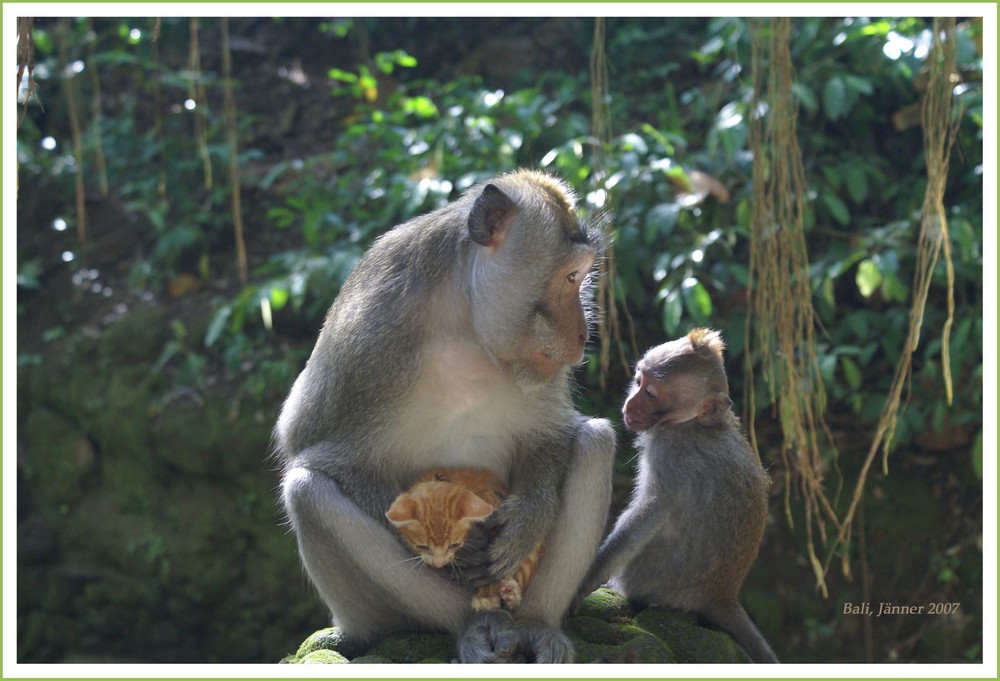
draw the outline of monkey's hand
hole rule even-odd
[[[495,528],[495,535],[489,547],[490,571],[494,581],[513,574],[550,528],[543,520],[554,518],[557,510],[546,508],[546,499],[537,500],[510,494],[490,518]]]
[[[497,581],[492,572],[492,560],[490,552],[491,540],[497,536],[498,526],[492,515],[481,522],[474,524],[470,529],[462,546],[456,554],[454,564],[462,582],[471,588],[477,589]]]

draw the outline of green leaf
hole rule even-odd
[[[403,103],[404,110],[408,113],[414,114],[421,118],[432,118],[438,114],[438,110],[433,101],[426,97],[421,96],[406,98]]]
[[[232,305],[225,305],[216,312],[211,321],[205,335],[204,344],[207,347],[211,347],[221,335],[232,312]]]
[[[659,237],[666,237],[673,231],[676,225],[680,211],[680,206],[675,203],[663,203],[655,206],[646,214],[646,227],[644,235],[646,244],[651,244]]]
[[[882,274],[873,260],[867,259],[859,264],[856,276],[856,281],[859,291],[863,297],[868,298],[877,290],[881,283],[883,278]]]
[[[905,303],[908,297],[909,289],[893,274],[886,274],[883,278],[880,292],[884,299],[900,303]]]
[[[356,83],[358,80],[358,75],[335,68],[333,68],[328,71],[328,75],[331,79],[343,82],[352,83]]]
[[[977,477],[981,480],[983,475],[983,434],[981,430],[973,444],[971,453],[973,469]]]
[[[846,114],[848,110],[846,106],[846,86],[843,80],[840,76],[835,76],[826,82],[823,92],[823,104],[827,117],[831,120],[837,120]]]
[[[682,303],[677,291],[675,290],[670,292],[664,297],[663,312],[663,328],[667,336],[671,337],[676,334],[681,320],[683,309]]]
[[[699,323],[705,322],[710,317],[712,310],[712,304],[711,297],[706,288],[696,279],[692,277],[686,280],[682,285],[682,292],[684,299],[685,305],[689,313]]]
[[[839,361],[844,372],[845,378],[849,386],[854,390],[858,390],[862,384],[862,374],[860,369],[852,358],[845,356],[841,356]]]
[[[863,168],[853,164],[846,167],[844,178],[847,192],[852,201],[860,204],[867,198],[869,190],[867,175]]]
[[[834,374],[837,362],[837,356],[833,354],[824,354],[819,360],[819,366],[820,374],[824,384],[829,385],[833,383],[834,379]]]
[[[280,288],[271,288],[269,292],[269,297],[272,309],[276,311],[282,309],[288,302],[290,297],[290,293],[288,289]]]
[[[816,112],[818,105],[815,95],[811,89],[799,83],[793,83],[791,87],[793,95],[797,99],[803,108],[810,112]]]
[[[860,93],[868,95],[873,94],[874,88],[870,80],[868,79],[850,74],[844,74],[843,78],[846,84],[853,90]]]
[[[849,226],[851,219],[850,212],[845,203],[840,198],[833,194],[825,193],[822,196],[824,203],[834,218],[839,223],[844,226]]]

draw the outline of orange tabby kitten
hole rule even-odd
[[[420,476],[414,485],[396,498],[386,515],[405,540],[424,561],[435,568],[443,567],[452,561],[456,552],[462,545],[472,525],[485,519],[499,506],[507,491],[506,487],[496,474],[489,470],[476,468],[441,468],[430,470]],[[541,553],[542,545],[538,544],[512,576],[502,578],[499,582],[478,589],[472,599],[473,610],[496,609],[503,605],[512,610],[520,604],[523,589],[533,572]]]

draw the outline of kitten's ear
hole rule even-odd
[[[396,527],[404,526],[416,520],[417,501],[407,493],[403,493],[397,497],[393,504],[385,514],[387,518]]]
[[[458,510],[462,521],[469,524],[482,521],[492,513],[493,507],[478,496],[467,490],[459,501]]]

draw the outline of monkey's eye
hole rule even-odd
[[[429,546],[425,545],[417,545],[416,544],[415,549],[419,551],[430,551]]]
[[[579,282],[581,277],[579,271],[575,271],[569,274],[568,274],[566,278],[569,283],[575,285]]]
[[[460,543],[454,543],[450,544],[448,548],[451,550],[456,550],[462,546],[462,543],[458,542]]]

